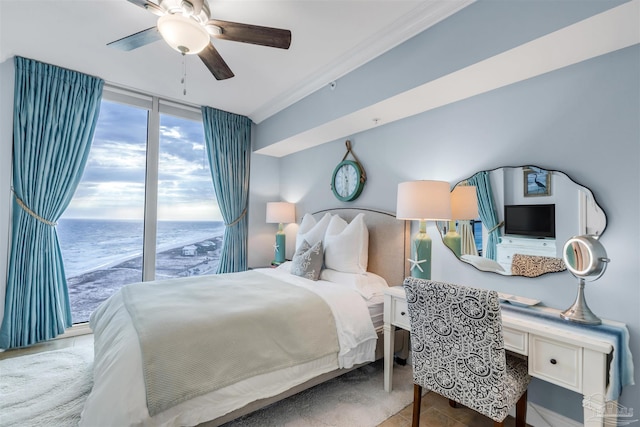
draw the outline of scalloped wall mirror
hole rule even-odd
[[[458,259],[475,267],[479,270],[505,275],[536,277],[549,273],[567,270],[562,255],[563,244],[571,237],[578,235],[601,235],[606,227],[606,215],[597,203],[591,190],[577,183],[561,171],[549,170],[530,165],[514,167],[502,167],[491,170],[478,172],[453,187],[471,185],[476,187],[478,214],[476,220],[460,220],[438,224],[444,240]]]

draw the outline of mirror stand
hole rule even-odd
[[[585,279],[583,278],[579,278],[579,287],[576,299],[572,306],[560,314],[561,317],[566,320],[585,324],[594,325],[601,324],[601,319],[594,314],[588,306],[584,295]]]
[[[568,269],[575,277],[579,278],[578,294],[574,303],[570,308],[560,314],[563,319],[584,324],[595,325],[601,324],[601,320],[590,310],[586,302],[584,293],[585,279],[596,280],[604,274],[607,265],[610,261],[603,246],[595,236],[584,235],[571,237],[565,244],[563,250],[563,259]]]

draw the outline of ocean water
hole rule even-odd
[[[63,256],[67,278],[74,277],[86,272],[113,265],[131,258],[142,255],[143,237],[143,221],[130,220],[59,219],[57,229],[58,236]],[[222,222],[188,221],[159,221],[157,233],[157,252],[223,235],[224,231],[224,226]]]
[[[473,226],[473,230],[475,243],[479,253],[480,255],[482,251],[482,222],[480,221],[474,221]]]

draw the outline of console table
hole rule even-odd
[[[516,310],[503,307],[502,313],[504,344],[506,350],[528,356],[529,375],[579,393],[583,394],[584,424],[588,427],[603,426],[606,419],[608,425],[614,425],[616,414],[611,412],[616,407],[615,400],[606,404],[605,399],[608,375],[609,359],[613,346],[610,342],[591,333],[581,325],[562,321],[556,326],[550,322],[540,321],[539,314],[558,315],[560,311],[546,308],[540,309],[529,308]],[[392,388],[394,333],[397,327],[410,331],[410,322],[405,292],[402,286],[391,287],[385,292],[384,311],[384,389],[389,393]]]

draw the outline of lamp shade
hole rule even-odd
[[[428,180],[401,182],[398,186],[396,218],[400,219],[415,220],[447,220],[451,219],[451,203],[449,182]]]
[[[451,218],[455,220],[468,220],[475,219],[479,217],[477,195],[475,186],[467,186],[457,185],[451,193],[451,206],[452,214]]]
[[[266,208],[266,223],[291,223],[295,222],[295,204],[286,202],[268,202]]]
[[[196,54],[202,51],[210,42],[210,35],[204,27],[192,19],[179,14],[168,14],[160,17],[157,24],[158,30],[167,44],[174,49],[184,54]]]

